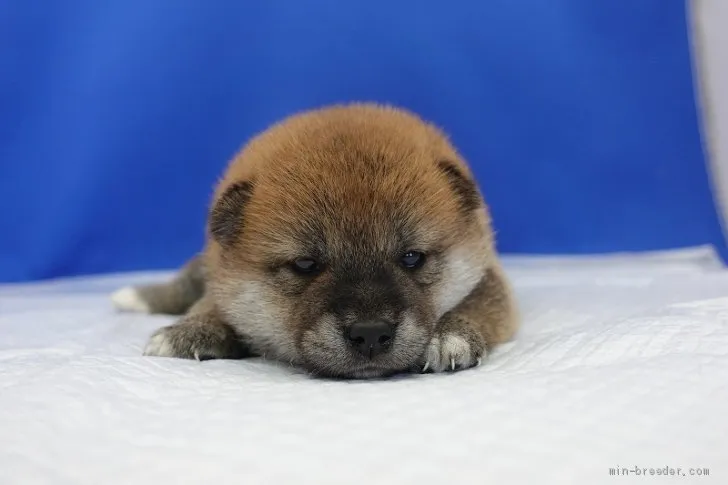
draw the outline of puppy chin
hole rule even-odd
[[[386,378],[411,370],[411,367],[399,369],[372,367],[362,367],[364,368],[354,369],[350,372],[344,375],[340,376],[340,378],[358,379]]]
[[[385,378],[408,372],[414,369],[414,362],[411,366],[395,367],[384,364],[374,364],[369,363],[362,365],[354,365],[346,367],[342,366],[312,365],[308,366],[310,370],[315,376],[333,379],[368,379]]]

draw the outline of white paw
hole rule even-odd
[[[143,352],[143,356],[171,357],[175,356],[174,348],[168,335],[167,329],[160,329],[150,338]]]
[[[433,338],[429,344],[425,353],[425,363],[421,372],[431,371],[435,372],[452,371],[468,368],[479,365],[485,355],[485,350],[481,348],[475,348],[464,338],[456,334],[448,333],[442,336]]]
[[[149,305],[143,300],[137,290],[133,287],[125,287],[118,290],[111,295],[112,302],[117,309],[121,311],[137,312],[144,313],[149,313],[150,311]]]

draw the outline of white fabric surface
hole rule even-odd
[[[728,275],[707,248],[645,256],[614,256],[602,258],[508,258],[507,265],[523,309],[524,325],[516,341],[499,349],[482,367],[456,374],[415,376],[383,381],[344,382],[315,379],[285,367],[261,360],[196,362],[139,356],[148,334],[169,318],[115,314],[106,295],[124,282],[159,278],[159,274],[100,277],[0,288],[0,484],[338,484],[551,483],[555,484],[646,483],[728,483]],[[681,468],[686,477],[610,477],[609,467]],[[698,478],[688,475],[691,467],[709,468],[710,476]]]

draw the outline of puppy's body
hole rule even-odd
[[[187,264],[173,281],[162,285],[122,289],[113,298],[121,309],[185,315],[178,322],[153,334],[144,352],[148,355],[193,358],[238,358],[247,355],[262,355],[299,365],[318,374],[347,377],[379,376],[416,368],[438,371],[470,367],[479,363],[488,348],[511,338],[517,327],[516,308],[496,253],[488,212],[467,165],[439,130],[403,110],[364,104],[332,107],[292,116],[253,139],[233,160],[215,193],[208,223],[208,239],[204,252]]]

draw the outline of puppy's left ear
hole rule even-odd
[[[481,207],[483,200],[479,190],[475,182],[467,175],[454,163],[448,160],[442,160],[437,163],[438,168],[445,176],[460,205],[462,211],[467,214]]]
[[[245,206],[252,196],[254,187],[252,182],[248,181],[237,182],[226,188],[212,208],[209,215],[208,226],[211,236],[219,243],[224,246],[233,246],[243,230],[244,222],[244,212]]]

